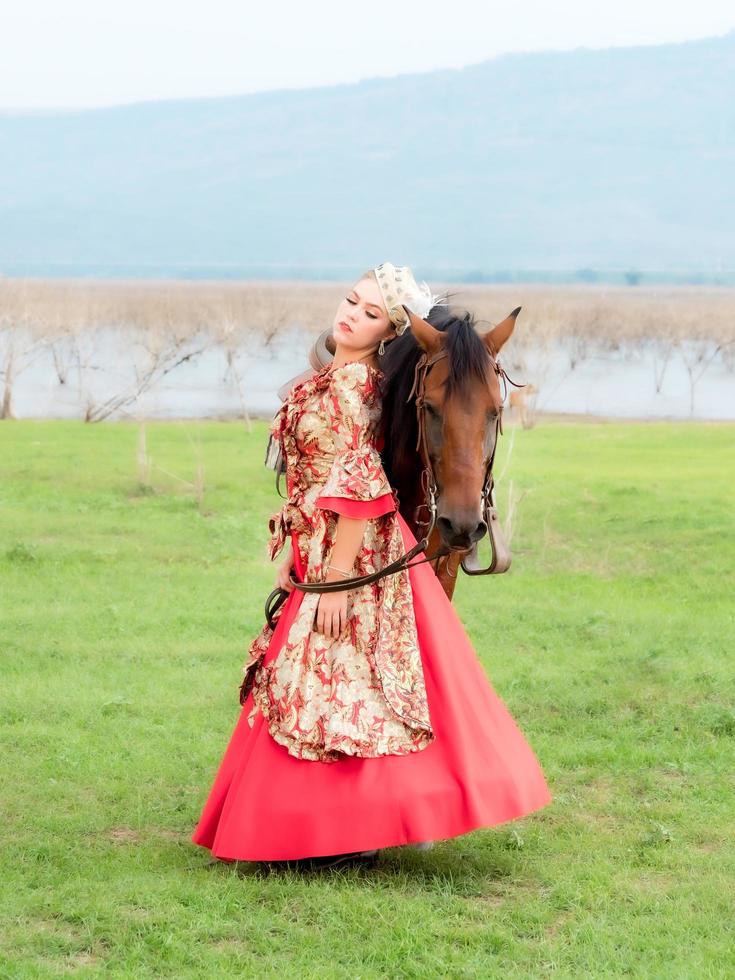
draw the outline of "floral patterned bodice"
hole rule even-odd
[[[258,709],[265,715],[271,735],[296,757],[331,762],[346,754],[369,757],[387,754],[404,754],[425,748],[434,738],[429,716],[408,571],[404,570],[348,592],[346,626],[336,639],[312,629],[320,594],[306,592],[282,648],[263,661],[274,631],[266,624],[250,646],[241,693],[243,704],[252,690],[251,723]],[[368,574],[399,558],[405,551],[397,518],[398,500],[385,475],[376,438],[382,407],[382,372],[362,361],[351,361],[335,369],[330,365],[295,386],[271,423],[270,432],[280,445],[286,465],[287,501],[270,519],[269,556],[274,560],[290,537],[306,582],[322,582],[334,542],[339,514],[367,519],[365,534],[351,574]]]

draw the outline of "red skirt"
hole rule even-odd
[[[252,691],[244,704],[191,840],[220,858],[250,861],[283,860],[394,846],[448,838],[522,817],[548,804],[552,798],[537,759],[499,696],[493,691],[462,623],[428,562],[410,568],[418,638],[435,741],[420,751],[406,755],[365,758],[349,756],[331,763],[297,759],[271,737],[262,714],[257,713],[252,729],[246,719],[252,707]],[[275,658],[305,594],[295,588],[285,602],[264,661]],[[401,515],[397,514],[406,551],[417,541]],[[296,566],[296,578],[303,580],[303,570]]]

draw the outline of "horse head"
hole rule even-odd
[[[420,511],[425,502],[427,487],[421,473],[432,472],[435,485],[436,519],[432,537],[447,550],[449,574],[468,553],[476,556],[476,544],[488,531],[483,497],[492,466],[502,415],[504,394],[501,390],[498,356],[514,329],[520,306],[484,334],[477,330],[471,313],[460,315],[438,306],[425,320],[404,307],[410,318],[410,329],[390,345],[381,363],[385,378],[383,427],[385,467],[392,484],[396,487],[405,518],[416,534],[421,522]],[[416,385],[419,374],[423,375],[423,385]]]

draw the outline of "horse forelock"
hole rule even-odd
[[[443,331],[446,335],[445,347],[447,351],[448,374],[446,396],[455,394],[468,396],[473,380],[487,387],[490,383],[493,362],[487,347],[475,328],[475,321],[470,313],[466,313],[461,317],[451,317]]]

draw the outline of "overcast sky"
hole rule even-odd
[[[271,89],[309,87],[476,63],[506,52],[667,43],[721,35],[735,28],[734,0],[700,0],[691,4],[672,4],[670,0],[618,0],[614,3],[591,3],[587,0],[516,0],[514,4],[455,0],[441,4],[425,0],[374,0],[361,4],[343,0],[272,0],[259,5],[245,0],[132,0],[115,4],[99,0],[25,0],[5,5],[0,23],[0,108],[86,107],[170,98],[236,94]]]

